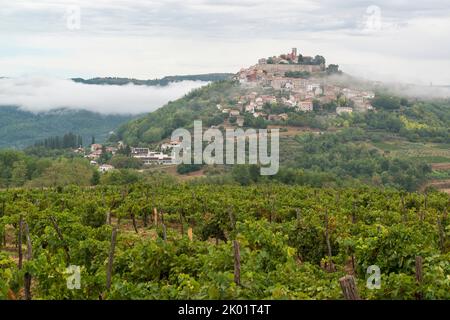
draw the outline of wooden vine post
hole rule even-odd
[[[135,215],[133,212],[131,213],[130,214],[132,220],[132,224],[135,232],[137,234],[139,233],[138,230],[136,221],[135,216]]]
[[[275,197],[273,197],[275,196],[271,197],[270,214],[270,220],[269,218],[270,223],[273,223],[274,222],[275,206]]]
[[[352,224],[355,224],[357,219],[356,218],[356,204],[354,201],[353,205],[352,216]]]
[[[437,221],[437,223],[439,235],[439,244],[441,252],[444,253],[445,247],[445,232],[442,221],[438,216]]]
[[[295,209],[296,213],[296,217],[297,223],[300,223],[301,219],[301,213],[300,208],[297,208]]]
[[[106,223],[107,225],[111,225],[111,210],[110,208],[107,212],[106,217]]]
[[[402,219],[405,224],[407,222],[407,218],[405,202],[404,196],[402,193],[401,197],[402,209]]]
[[[193,231],[192,227],[189,227],[188,230],[188,237],[191,242],[193,241]]]
[[[56,220],[53,216],[50,216],[50,219],[54,228],[57,233],[58,237],[63,244],[64,244],[64,248],[66,257],[66,264],[69,265],[70,263],[70,256],[69,249],[68,245],[64,243],[64,238],[62,233]]]
[[[22,240],[23,234],[22,236],[23,228],[23,218],[21,215],[19,221],[18,239],[17,243],[18,247],[18,269],[21,270],[22,268],[23,255],[22,250]]]
[[[106,282],[106,286],[107,290],[109,290],[111,286],[112,272],[113,268],[114,256],[116,241],[117,233],[117,229],[118,228],[114,227],[112,233],[110,249],[109,254],[107,272]]]
[[[325,235],[328,253],[328,258],[329,262],[327,270],[331,272],[334,271],[334,265],[332,261],[332,251],[329,234],[329,226],[328,211],[325,211]]]
[[[185,209],[181,209],[180,213],[179,214],[180,228],[180,232],[183,237],[184,231],[184,226],[183,211]]]
[[[158,213],[156,208],[154,208],[153,211],[154,218],[153,219],[155,227],[159,226],[158,225]]]
[[[166,241],[167,241],[167,231],[166,226],[163,222],[162,226],[163,232],[163,240]]]
[[[2,241],[3,247],[6,247],[7,243],[6,227],[3,227],[2,237]],[[5,214],[5,199],[2,199],[2,204],[1,208],[0,217],[4,216]]]
[[[31,288],[31,283],[32,277],[30,273],[26,272],[24,276],[25,296],[25,300],[30,300],[32,299]],[[26,240],[27,238],[27,256],[26,254],[27,261],[31,261],[32,259],[32,247],[31,238],[30,236],[28,224],[24,221]]]
[[[164,216],[164,212],[162,209],[160,212],[160,219],[162,224],[165,224]]]
[[[350,275],[348,275],[339,279],[339,284],[340,282],[341,289],[346,300],[361,300],[357,289],[356,282],[354,277]]]
[[[423,282],[423,258],[420,256],[416,256],[415,263],[415,275],[417,284],[421,287]],[[423,298],[423,294],[421,291],[421,289],[419,289],[416,293],[415,295],[417,300],[422,300]]]
[[[233,241],[234,253],[234,281],[236,284],[236,285],[240,286],[241,282],[240,275],[241,268],[240,257],[240,249],[239,242],[236,240]]]
[[[236,229],[236,222],[235,215],[234,215],[232,207],[229,207],[228,212],[230,221],[231,229],[234,230]]]
[[[146,227],[147,229],[148,223],[148,214],[147,207],[144,207],[143,224],[145,229]],[[147,188],[146,195],[146,202],[145,202],[147,206],[149,203],[149,191]],[[151,208],[150,206],[149,208]]]

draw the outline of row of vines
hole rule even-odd
[[[151,185],[87,188],[74,187],[40,190],[9,190],[0,193],[0,299],[344,299],[339,280],[347,274],[354,277],[359,295],[363,299],[450,299],[450,239],[449,196],[441,193],[418,194],[362,187],[353,189],[318,189],[274,184],[249,186],[155,183]],[[377,265],[381,272],[381,288],[371,290],[366,287],[367,267]],[[77,290],[67,286],[68,266],[79,266],[81,287]],[[415,271],[417,257],[421,257],[423,264],[420,282]],[[239,278],[236,282],[236,243],[239,244]]]

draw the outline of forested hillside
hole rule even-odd
[[[23,148],[32,145],[39,140],[43,140],[52,136],[64,135],[68,132],[72,132],[82,136],[84,141],[91,141],[92,135],[100,142],[105,140],[109,137],[109,133],[124,123],[135,117],[130,115],[105,115],[85,110],[75,110],[61,109],[38,113],[28,112],[16,107],[6,106],[0,106],[0,148]]]
[[[340,104],[342,99],[321,105],[316,102],[314,112],[295,112],[287,107],[277,104],[265,104],[263,111],[270,113],[285,113],[290,117],[286,121],[280,120],[272,121],[246,114],[241,116],[244,121],[243,128],[281,128],[280,153],[281,168],[278,174],[270,178],[284,183],[317,186],[343,186],[358,183],[399,188],[410,191],[418,190],[432,177],[448,177],[448,172],[434,172],[431,167],[437,163],[450,163],[450,100],[421,100],[395,96],[385,90],[379,90],[372,102],[376,109],[363,113],[359,112],[336,114],[335,110]],[[241,96],[260,89],[251,88],[247,89],[232,81],[223,81],[214,83],[194,91],[179,100],[171,102],[154,112],[125,124],[118,129],[113,141],[121,140],[132,146],[149,146],[169,137],[176,128],[192,128],[193,120],[202,120],[204,127],[216,126],[220,129],[238,127],[235,123],[236,119],[221,111],[217,106],[225,108],[237,105]],[[209,169],[205,167],[210,180],[214,180],[215,175],[227,176],[230,172],[234,179],[243,184],[255,183],[268,179],[252,175],[248,169],[238,166],[234,168],[226,167],[222,170]],[[201,169],[198,167],[189,169],[184,166],[179,173]]]
[[[186,95],[182,98],[169,103],[156,111],[132,121],[120,127],[117,131],[117,135],[116,140],[124,140],[127,144],[134,145],[145,145],[150,143],[159,142],[161,139],[169,137],[174,130],[181,127],[192,128],[194,120],[202,120],[205,126],[218,125],[224,122],[225,116],[217,109],[216,105],[224,101],[234,102],[232,97],[239,94],[239,87],[234,82],[228,81],[219,81],[195,90]]]
[[[0,257],[0,298],[19,299],[25,294],[34,299],[150,299],[344,299],[338,280],[347,274],[356,276],[358,295],[363,299],[450,299],[450,228],[448,195],[436,193],[423,195],[368,188],[318,189],[270,184],[251,187],[175,184],[156,176],[148,184],[84,189],[75,187],[41,190],[16,190],[2,193],[0,199]],[[66,284],[68,264],[80,267],[81,277],[80,290],[70,290]],[[372,290],[366,287],[367,268],[373,265],[379,266],[381,274],[381,288]],[[18,268],[17,259],[21,259],[17,249],[18,233],[23,235],[24,244],[22,266]],[[417,259],[422,260],[422,280],[416,282]],[[239,259],[240,268],[236,269],[236,259]]]

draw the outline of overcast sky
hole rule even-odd
[[[241,0],[95,0],[50,1],[28,0],[0,0],[0,76],[38,76],[66,78],[72,77],[119,76],[145,79],[177,74],[192,74],[212,72],[236,72],[242,67],[254,64],[258,58],[289,51],[294,46],[307,55],[323,54],[328,62],[339,64],[344,71],[372,79],[385,79],[426,84],[450,84],[450,11],[449,0],[408,1],[404,0],[295,0],[273,1]],[[78,7],[80,11],[80,29],[77,22]]]

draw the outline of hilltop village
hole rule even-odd
[[[310,57],[299,54],[295,47],[290,53],[272,57],[260,59],[256,65],[241,69],[235,78],[243,88],[249,90],[249,93],[239,97],[237,105],[225,108],[220,105],[216,106],[223,112],[235,117],[247,113],[251,114],[255,117],[261,117],[269,121],[288,120],[288,113],[274,114],[268,114],[265,110],[264,105],[276,105],[287,107],[289,111],[308,112],[322,108],[328,104],[333,106],[327,108],[334,111],[338,114],[356,112],[365,112],[373,109],[370,102],[375,96],[374,92],[352,88],[341,85],[337,85],[330,81],[330,76],[341,73],[339,66],[331,64],[326,68],[325,58],[321,56]],[[242,121],[238,118],[238,124]]]
[[[265,124],[280,125],[295,125],[290,122],[292,117],[301,117],[310,113],[315,112],[338,115],[355,112],[366,112],[374,109],[370,102],[375,96],[373,91],[358,88],[333,82],[333,77],[342,74],[338,65],[331,64],[327,66],[325,58],[319,55],[314,57],[301,55],[294,47],[291,52],[277,56],[259,59],[257,64],[248,68],[241,69],[233,78],[234,82],[238,84],[238,91],[227,100],[216,105],[216,112],[223,118],[223,123],[212,127],[259,127],[254,121],[261,121]],[[139,161],[143,166],[154,165],[167,165],[174,164],[174,151],[179,145],[180,141],[165,141],[150,148],[146,146],[130,146],[126,155]],[[102,164],[103,155],[110,152],[113,156],[119,150],[124,150],[126,146],[120,141],[117,146],[107,149],[97,144],[91,146],[91,152],[84,156],[90,159],[93,165],[99,165],[99,170],[105,172],[115,168],[110,165]]]

